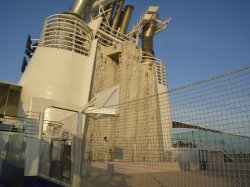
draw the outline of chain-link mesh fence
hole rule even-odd
[[[66,183],[70,183],[71,171],[71,160],[72,162],[71,154],[71,150],[74,130],[76,129],[78,117],[76,113],[58,122],[52,121],[48,121],[44,120],[40,152],[40,161],[39,174],[43,176],[55,179]]]
[[[250,80],[250,67],[245,68],[177,89],[172,90],[168,92],[119,105],[119,115],[100,120],[90,119],[87,134],[82,173],[82,183],[88,186],[146,186],[150,187],[157,186],[225,186],[246,187],[250,185]]]
[[[44,131],[41,153],[42,157],[40,171],[46,175],[68,183],[72,180],[72,167],[76,167],[74,160],[81,156],[80,169],[77,174],[82,186],[95,187],[99,186],[120,187],[163,187],[167,186],[186,187],[204,186],[233,187],[246,187],[250,185],[250,66],[242,69],[228,73],[203,81],[160,94],[121,104],[115,107],[118,111],[117,115],[108,116],[97,120],[87,116],[82,141],[74,141],[76,136],[69,132],[71,128],[75,130],[79,119],[77,114],[55,124],[46,125],[51,128],[49,137]],[[81,147],[76,150],[73,145]]]

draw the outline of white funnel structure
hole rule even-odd
[[[97,40],[93,40],[92,31],[89,26],[76,16],[71,14],[61,14],[48,17],[45,21],[44,25],[38,46],[20,80],[19,83],[23,87],[21,95],[21,103],[19,111],[19,116],[28,115],[30,111],[42,114],[39,126],[38,139],[40,139],[43,131],[47,128],[43,121],[59,121],[68,117],[73,112],[57,109],[57,110],[50,108],[53,107],[64,108],[68,110],[79,110],[88,103],[92,76],[94,65],[97,46]],[[29,153],[25,162],[25,176],[34,176],[38,175],[40,147],[40,141],[27,140],[26,152]],[[77,125],[72,125],[71,133],[75,134],[77,130]]]
[[[42,112],[50,105],[63,105],[67,108],[71,108],[75,106],[83,106],[87,104],[89,96],[93,67],[95,58],[96,44],[95,40],[92,41],[92,31],[85,23],[74,15],[66,14],[52,15],[46,19],[38,46],[29,64],[21,78],[19,84],[23,86],[23,89],[21,97],[24,112],[29,111]],[[46,116],[47,120],[58,120],[48,114]],[[40,102],[44,102],[43,106]]]

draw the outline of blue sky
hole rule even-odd
[[[146,10],[148,5],[156,5],[160,6],[159,13],[163,19],[171,16],[173,18],[167,29],[155,37],[155,52],[156,56],[162,59],[167,63],[168,81],[170,89],[175,88],[220,74],[226,72],[250,65],[250,0],[147,0],[127,0],[126,4],[133,4],[135,8],[133,19],[135,20],[143,10]],[[21,75],[20,69],[24,53],[26,38],[29,33],[34,39],[39,37],[44,19],[49,15],[67,11],[74,0],[16,0],[12,1],[2,0],[0,4],[1,9],[0,14],[0,21],[1,25],[0,34],[0,55],[1,59],[0,78],[1,81],[18,82]]]

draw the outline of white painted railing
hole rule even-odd
[[[88,56],[90,51],[92,36],[92,32],[91,30],[86,23],[85,23],[80,19],[73,15],[69,14],[56,14],[51,16],[50,16],[45,20],[40,39],[39,44],[39,46],[58,48],[73,51],[83,55]]]
[[[166,69],[166,65],[164,61],[160,59],[153,56],[152,55],[145,52],[142,52],[142,62],[144,63],[148,62],[147,63],[151,64],[156,67],[156,72],[157,80],[158,84],[162,84],[166,86],[167,86],[167,80]]]

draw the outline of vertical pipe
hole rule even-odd
[[[111,9],[110,10],[107,14],[107,20],[110,24],[112,19],[112,18],[115,6],[115,2],[110,4],[107,6],[107,9]]]
[[[111,27],[116,30],[118,29],[118,25],[122,14],[122,10],[125,0],[119,0],[118,3],[114,18],[112,22],[112,23]]]
[[[75,0],[74,4],[73,5],[70,10],[70,12],[74,13],[74,14],[78,15],[83,18],[85,10],[86,9],[89,2],[89,0]]]
[[[134,9],[134,6],[130,5],[127,5],[125,8],[121,22],[120,27],[120,32],[124,34],[126,33],[131,17]]]
[[[157,26],[157,22],[154,20],[152,20],[152,21],[148,23],[143,27],[142,40],[142,50],[147,53],[151,55],[152,56],[154,56],[153,45],[153,37],[155,33]],[[159,15],[157,14],[155,14],[154,17],[154,19],[159,19]]]

